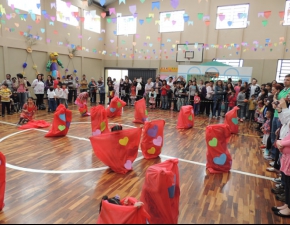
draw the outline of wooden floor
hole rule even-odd
[[[86,223],[95,224],[98,217],[98,209],[100,201],[103,195],[114,196],[118,193],[121,197],[132,196],[140,198],[141,190],[144,180],[146,169],[150,166],[166,160],[170,157],[176,157],[182,159],[179,163],[181,194],[179,223],[213,223],[217,224],[224,223],[290,224],[290,219],[282,219],[274,215],[271,211],[271,207],[283,203],[275,201],[275,197],[270,190],[275,184],[268,178],[277,176],[265,170],[268,166],[259,149],[261,140],[254,129],[250,129],[248,123],[240,124],[240,134],[232,136],[229,147],[233,159],[232,172],[227,174],[210,175],[205,168],[206,158],[205,127],[210,124],[224,122],[201,117],[195,117],[195,128],[183,131],[175,129],[178,113],[169,111],[154,110],[149,112],[150,120],[164,118],[166,122],[163,153],[161,158],[147,161],[141,158],[133,164],[133,171],[125,175],[113,173],[108,169],[96,171],[75,171],[106,167],[94,154],[90,142],[78,138],[88,138],[91,133],[90,118],[81,118],[75,106],[69,106],[73,111],[73,122],[84,122],[82,123],[72,123],[68,137],[50,139],[44,138],[45,132],[38,130],[30,130],[15,134],[20,131],[14,125],[18,120],[18,114],[0,119],[0,140],[7,135],[16,134],[0,142],[0,151],[6,155],[7,163],[18,168],[7,168],[7,185],[5,199],[5,208],[0,214],[0,224],[21,223]],[[135,126],[132,122],[134,115],[134,107],[125,107],[123,117],[108,120],[112,123],[117,123]],[[53,114],[49,114],[45,111],[38,111],[36,119],[44,119],[48,122],[52,122]],[[24,168],[34,170],[26,172]],[[46,170],[41,172],[34,173],[38,170]],[[14,124],[5,124],[1,122],[12,123]],[[143,156],[140,152],[138,157]]]

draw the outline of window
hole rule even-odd
[[[78,26],[79,24],[79,20],[78,22],[77,17],[79,17],[79,11],[78,7],[74,6],[75,5],[70,5],[70,7],[67,6],[67,3],[61,0],[56,0],[56,8],[57,14],[56,12],[57,17],[57,21],[68,24],[74,26]]]
[[[89,30],[93,32],[100,33],[100,16],[96,15],[96,11],[95,10],[91,11],[88,11],[84,10],[84,15],[85,19],[84,24],[84,29]]]
[[[216,28],[217,29],[225,29],[242,28],[246,28],[248,24],[248,18],[249,4],[245,4],[241,5],[223,6],[218,7],[217,11]]]
[[[9,6],[13,5],[14,7],[15,8],[29,12],[30,11],[35,14],[40,15],[41,15],[41,9],[40,0],[22,0],[8,0],[8,6]],[[39,9],[38,7],[39,5]]]
[[[218,59],[215,61],[220,62],[226,64],[230,66],[237,67],[243,67],[243,60],[218,60]]]
[[[289,74],[290,74],[290,60],[278,60],[277,72],[276,79],[278,83],[283,83],[284,81],[285,76]]]
[[[117,35],[123,35],[136,34],[137,26],[137,19],[132,16],[126,16],[124,17],[118,17],[117,20]]]
[[[179,32],[184,31],[184,17],[185,11],[175,11],[173,12],[164,12],[160,13],[160,26],[159,31],[160,33],[167,32]]]
[[[290,25],[290,12],[289,14],[290,10],[289,12],[290,8],[290,0],[288,0],[286,1],[285,12],[284,17],[284,21],[283,25]]]

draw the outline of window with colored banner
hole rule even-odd
[[[285,76],[289,74],[290,74],[290,60],[278,60],[277,68],[276,81],[279,82],[283,83],[284,81]]]
[[[100,16],[96,15],[96,10],[90,11],[88,11],[84,10],[84,19],[85,17],[84,25],[84,29],[97,33],[100,33],[101,27]]]
[[[287,0],[286,3],[284,17],[284,21],[283,25],[290,25],[290,0]]]
[[[41,15],[41,7],[40,0],[31,0],[27,1],[23,0],[8,0],[8,6],[10,6],[12,8],[19,9],[25,11],[30,12],[37,15]]]
[[[221,6],[218,7],[217,10],[216,29],[228,29],[241,28],[245,28],[248,26],[248,22],[249,4],[243,4],[241,5]]]
[[[215,61],[220,62],[226,64],[230,66],[237,67],[243,67],[243,60],[220,60],[218,59]]]
[[[137,30],[137,19],[132,16],[126,16],[122,17],[117,17],[117,35],[129,35],[136,34]]]
[[[174,11],[172,12],[161,12],[160,15],[160,26],[159,31],[160,33],[167,32],[180,32],[184,31],[184,17],[185,11]]]
[[[66,2],[61,0],[56,0],[56,11],[57,21],[68,24],[74,26],[79,26],[79,22],[78,18],[80,18],[79,12],[79,8],[73,5],[72,6],[70,2]]]

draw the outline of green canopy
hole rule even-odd
[[[213,66],[211,67],[223,66],[232,67],[232,66],[216,61],[211,61],[209,62],[208,62],[200,64],[200,66]]]

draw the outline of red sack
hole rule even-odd
[[[112,118],[117,116],[121,116],[122,114],[122,108],[127,104],[119,98],[118,97],[114,97],[111,101],[110,105],[107,109],[107,116],[108,118]]]
[[[142,190],[141,196],[141,200],[144,204],[145,209],[151,217],[149,221],[150,224],[178,224],[179,208],[179,201],[180,193],[179,178],[178,159],[171,159],[159,164],[151,166],[147,169],[146,173],[145,180]]]
[[[5,205],[4,202],[5,189],[6,181],[6,159],[4,155],[0,152],[0,210],[1,212]]]
[[[60,104],[57,108],[55,114],[54,112],[54,117],[53,121],[52,128],[45,136],[46,137],[59,137],[66,136],[68,132],[72,119],[72,112],[66,108],[63,104]]]
[[[178,120],[177,129],[185,129],[192,128],[194,125],[194,113],[193,106],[189,105],[187,106],[182,106],[180,110]]]
[[[91,144],[96,155],[104,164],[108,166],[117,173],[126,174],[127,172],[132,170],[132,165],[138,154],[139,145],[141,137],[142,128],[134,128],[120,131],[112,132],[100,135],[101,136],[90,137]]]
[[[91,120],[92,132],[92,136],[97,136],[103,133],[106,133],[110,132],[108,122],[106,109],[101,105],[94,107],[91,108]]]
[[[229,125],[229,127],[231,131],[231,133],[236,134],[238,134],[239,130],[238,123],[238,119],[237,112],[239,109],[239,107],[235,106],[237,107],[235,107],[225,115],[225,119],[224,123],[228,125]]]
[[[82,104],[84,105],[81,107],[79,107],[79,111],[80,113],[83,117],[88,116],[90,116],[90,113],[88,113],[88,108],[86,104]]]
[[[145,159],[150,159],[157,158],[161,153],[161,152],[163,145],[164,137],[163,133],[164,131],[165,121],[163,120],[155,120],[157,121],[145,122],[145,124],[143,130],[143,138],[141,143],[141,147],[143,155]]]
[[[46,128],[50,126],[51,124],[43,120],[38,120],[36,121],[30,121],[26,124],[23,125],[17,128],[21,129],[25,129],[38,128]]]
[[[142,206],[138,209],[137,207],[112,204],[105,200],[106,201],[102,201],[102,208],[101,212],[97,221],[97,224],[147,224],[147,221],[150,217],[148,213],[146,211],[144,206]],[[135,205],[133,204],[138,200],[130,197],[128,200],[130,203],[130,205]],[[121,200],[121,204],[125,201],[123,200],[125,199]]]
[[[144,124],[147,120],[148,122],[148,112],[146,108],[146,102],[144,98],[142,98],[142,99],[136,102],[135,103],[135,121],[134,119],[133,123],[137,123]]]
[[[232,164],[232,159],[227,147],[227,145],[231,136],[231,132],[229,126],[226,124],[217,124],[219,125],[215,125],[207,126],[206,128],[207,158],[207,164],[206,166],[210,173],[226,173],[230,171]]]

